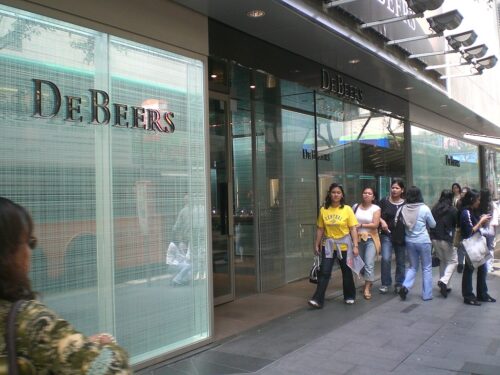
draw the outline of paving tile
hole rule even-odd
[[[470,362],[466,362],[462,368],[461,369],[462,372],[470,373],[474,374],[483,375],[496,375],[500,374],[500,366],[496,366],[488,365],[481,363]]]

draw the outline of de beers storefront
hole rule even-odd
[[[310,263],[317,211],[331,182],[343,183],[349,205],[359,200],[363,187],[370,184],[383,195],[389,192],[391,178],[400,177],[421,187],[429,205],[456,180],[470,186],[481,186],[481,148],[454,137],[462,125],[410,101],[409,87],[421,84],[421,95],[433,97],[434,91],[413,77],[409,79],[406,69],[332,32],[325,32],[297,10],[290,11],[291,0],[266,2],[270,22],[252,23],[242,10],[246,2],[211,2],[210,15],[205,1],[178,1],[144,0],[138,8],[137,2],[113,0],[106,1],[6,0],[0,7],[0,130],[0,194],[21,204],[32,213],[40,246],[33,254],[32,279],[44,302],[85,333],[111,332],[130,354],[136,370],[214,341],[214,306],[267,291],[306,277]],[[361,18],[381,10],[381,1],[364,2],[344,8]],[[288,19],[287,35],[269,33],[267,40],[258,32]],[[182,280],[172,259],[180,253],[187,259]],[[309,33],[319,36],[311,44],[294,42]],[[410,20],[401,27],[408,34],[420,29]]]
[[[205,342],[211,337],[211,291],[207,274],[208,234],[204,67],[206,57],[142,37],[127,38],[127,32],[114,30],[120,37],[39,14],[1,5],[0,10],[0,100],[0,194],[26,207],[33,215],[39,246],[33,254],[32,280],[43,301],[84,333],[111,332],[128,352],[134,365],[143,364],[154,358]],[[172,271],[164,260],[170,243],[189,249],[191,271],[198,278],[185,288],[171,286]],[[184,34],[195,38],[196,15],[189,15],[191,31]],[[174,11],[165,5],[160,11],[168,13]],[[117,3],[114,9],[123,11],[123,5]],[[186,220],[178,219],[181,210]],[[67,15],[55,14],[61,18],[71,18]]]

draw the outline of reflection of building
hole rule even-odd
[[[482,96],[472,91],[497,75],[494,69],[460,82],[470,82],[468,90],[457,90],[458,81],[449,81],[451,100],[437,70],[425,71],[431,60],[409,60],[408,54],[444,48],[443,38],[392,49],[385,42],[426,32],[424,20],[371,29],[369,37],[358,26],[363,20],[384,18],[392,14],[380,1],[357,1],[338,10],[323,11],[323,1],[265,1],[265,15],[257,20],[246,15],[253,2],[210,2],[210,14],[205,14],[207,1],[144,1],[139,13],[131,2],[107,1],[66,2],[6,0],[22,10],[0,6],[5,36],[11,30],[25,30],[0,49],[2,80],[0,107],[2,135],[0,142],[0,192],[31,209],[41,235],[41,255],[34,265],[35,284],[62,314],[74,314],[76,324],[89,334],[95,329],[113,331],[132,356],[137,368],[214,341],[213,305],[277,288],[307,275],[317,209],[332,181],[344,184],[349,204],[358,200],[364,185],[372,185],[383,195],[387,195],[392,177],[401,177],[421,187],[430,205],[440,191],[456,181],[469,186],[495,186],[498,153],[463,140],[461,131],[498,132],[491,113],[460,105],[456,92],[466,92],[476,99]],[[181,233],[193,253],[193,274],[188,287],[161,289],[168,278],[163,266],[168,245],[177,235],[172,228],[181,210],[188,228]],[[33,103],[33,78],[54,82],[61,89],[60,112],[54,117],[33,118],[26,103]],[[58,100],[44,85],[41,95],[43,115],[51,112]],[[166,116],[175,123],[175,132],[165,132]],[[80,295],[86,295],[93,303],[81,307]],[[460,166],[446,164],[446,155],[460,162]],[[14,159],[20,149],[29,149],[31,153]],[[480,159],[486,157],[486,170],[480,171]],[[495,109],[490,95],[483,100]]]

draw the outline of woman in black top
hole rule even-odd
[[[396,261],[395,284],[394,292],[398,293],[405,278],[405,272],[406,250],[405,246],[393,244],[391,238],[391,232],[397,210],[404,202],[403,197],[405,186],[401,179],[396,178],[391,181],[391,192],[389,197],[385,197],[380,201],[381,213],[380,226],[381,224],[381,235],[380,235],[382,259],[381,264],[381,280],[382,286],[378,289],[383,294],[387,293],[392,283],[391,269],[392,254],[394,250]]]
[[[458,258],[456,248],[453,247],[453,237],[455,229],[457,225],[457,210],[453,205],[453,191],[446,189],[442,191],[439,201],[432,209],[432,214],[436,222],[436,227],[430,230],[431,237],[434,248],[440,261],[440,277],[438,284],[442,296],[446,298],[449,290],[448,285],[451,278],[458,264]]]
[[[479,218],[476,214],[476,211],[479,207],[480,201],[480,197],[477,191],[473,189],[466,193],[462,201],[462,205],[463,209],[460,215],[460,223],[462,238],[465,239],[469,238],[475,233],[479,231],[491,219],[491,215],[481,215]],[[486,283],[486,264],[477,267],[477,299],[473,292],[472,277],[474,269],[467,261],[465,264],[462,280],[462,293],[465,304],[477,306],[482,304],[478,301],[489,302],[496,302],[496,300],[489,295]]]

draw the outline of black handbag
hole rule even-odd
[[[439,267],[440,265],[440,260],[438,256],[434,255],[432,257],[432,267]]]
[[[317,284],[320,270],[320,257],[318,256],[314,256],[313,264],[309,273],[309,281],[312,283]]]
[[[405,244],[405,228],[404,221],[402,213],[402,209],[404,205],[401,205],[398,209],[395,216],[394,223],[393,227],[391,231],[391,240],[393,244],[393,245],[402,246]]]

